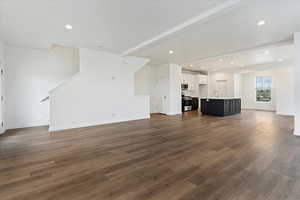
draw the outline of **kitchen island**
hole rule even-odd
[[[202,114],[208,115],[221,116],[227,116],[241,113],[241,99],[239,98],[202,98],[201,101],[201,110]]]

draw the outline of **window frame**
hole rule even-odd
[[[273,102],[273,82],[274,84],[273,76],[271,75],[256,75],[255,78],[254,83],[255,81],[255,94],[254,99],[255,97],[255,102],[261,104],[272,104]],[[262,78],[261,77],[266,78],[266,77],[271,78],[271,100],[267,102],[265,101],[257,101],[257,78],[260,78],[258,77]]]

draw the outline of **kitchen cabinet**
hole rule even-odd
[[[222,117],[232,115],[241,113],[241,99],[239,98],[207,98],[209,99],[203,98],[205,99],[201,99],[201,111],[202,113],[207,115],[222,116]]]
[[[198,87],[197,86],[195,79],[195,75],[192,74],[182,73],[182,78],[181,83],[184,84],[188,84],[188,90],[194,90]]]
[[[190,73],[189,78],[189,90],[195,90],[196,86],[195,88],[195,79],[194,75],[191,75]]]
[[[198,74],[194,74],[182,73],[181,82],[183,84],[188,84],[189,89],[187,90],[193,91],[198,89],[199,85],[207,85],[208,83],[208,76],[206,75]]]
[[[182,73],[181,79],[181,83],[184,84],[188,84],[188,79],[187,74]]]
[[[206,75],[199,74],[201,75],[197,75],[197,84],[200,85],[207,85],[208,83],[208,76]]]

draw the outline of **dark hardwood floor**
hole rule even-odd
[[[47,127],[14,130],[0,137],[0,200],[33,200],[37,199],[62,200],[209,200],[300,200],[300,138],[293,136],[293,118],[289,117],[277,116],[272,112],[252,111],[243,111],[242,114],[223,118],[206,116],[202,116],[195,112],[178,116],[153,115],[151,120],[144,120],[85,128],[52,133],[47,133]]]

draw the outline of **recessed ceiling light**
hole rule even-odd
[[[263,20],[259,21],[257,24],[258,26],[262,26],[266,24],[267,23]]]
[[[236,63],[233,61],[229,64],[234,65]]]
[[[269,55],[269,51],[267,50],[265,50],[265,54],[268,55]]]
[[[219,59],[220,62],[224,62],[223,61],[222,57],[221,59]]]
[[[66,24],[65,27],[67,30],[72,30],[73,29],[72,25],[68,24]]]
[[[283,62],[285,60],[281,58],[280,59],[279,57],[278,62]]]
[[[193,67],[193,65],[191,64],[188,66]]]
[[[169,50],[169,54],[173,54],[175,52],[173,50]]]

